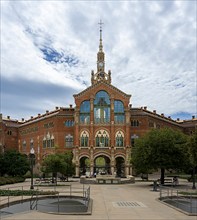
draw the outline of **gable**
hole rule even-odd
[[[104,90],[105,91],[109,94],[110,98],[118,99],[123,100],[129,102],[131,95],[125,93],[114,86],[110,84],[108,84],[102,81],[103,82],[99,82],[89,87],[77,94],[74,94],[75,101],[77,104],[77,100],[82,100],[89,99],[94,97],[98,91]]]

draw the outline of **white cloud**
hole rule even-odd
[[[104,22],[103,31],[103,41],[106,58],[106,71],[111,68],[113,85],[132,95],[131,103],[135,106],[148,106],[161,112],[174,115],[178,112],[186,112],[190,114],[196,114],[195,93],[196,79],[196,3],[191,1],[160,1],[146,2],[122,1],[118,2],[102,1],[32,1],[4,1],[0,3],[2,7],[1,22],[1,72],[3,77],[13,82],[19,78],[29,81],[55,85],[76,91],[80,91],[90,84],[90,75],[92,69],[96,70],[96,54],[98,50],[99,36],[98,23],[101,18]],[[73,57],[78,61],[77,65],[72,66],[65,62],[49,62],[45,58],[45,54],[40,50],[47,47],[68,57]],[[5,114],[17,115],[2,103],[1,111]],[[12,99],[12,94],[9,94],[9,102],[14,103],[20,101]],[[51,100],[49,105],[57,103],[56,100]],[[64,99],[62,105],[68,104]],[[71,95],[69,100],[73,99]],[[35,101],[38,97],[34,97]]]

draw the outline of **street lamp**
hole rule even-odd
[[[31,170],[31,184],[30,189],[34,189],[33,180],[33,167],[34,163],[35,153],[34,148],[31,148],[29,158],[30,156],[30,164],[31,168],[30,166]]]

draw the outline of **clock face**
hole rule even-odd
[[[103,65],[103,62],[99,62],[99,67],[103,67],[104,63]]]

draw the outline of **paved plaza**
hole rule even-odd
[[[87,219],[98,220],[109,220],[107,219],[116,220],[136,219],[163,220],[179,219],[188,220],[197,220],[197,216],[189,216],[157,201],[157,198],[159,198],[159,191],[156,192],[152,190],[151,182],[137,182],[134,184],[116,184],[112,185],[108,184],[105,185],[99,184],[90,185],[91,189],[91,197],[93,201],[92,215],[58,215],[42,213],[37,211],[31,211],[27,212],[19,213],[1,218],[4,219],[15,220],[13,219],[22,220],[38,220],[36,219],[47,220],[54,219],[61,220],[66,219],[70,220],[74,219],[79,220]],[[73,187],[82,187],[78,180],[72,183]],[[24,188],[29,189],[30,181],[31,180],[27,180],[24,184],[23,182]],[[180,181],[180,185],[188,185],[187,181]],[[64,190],[63,186],[56,190]],[[6,187],[8,186],[2,186],[1,189]],[[16,185],[23,185],[21,184],[13,184]]]

